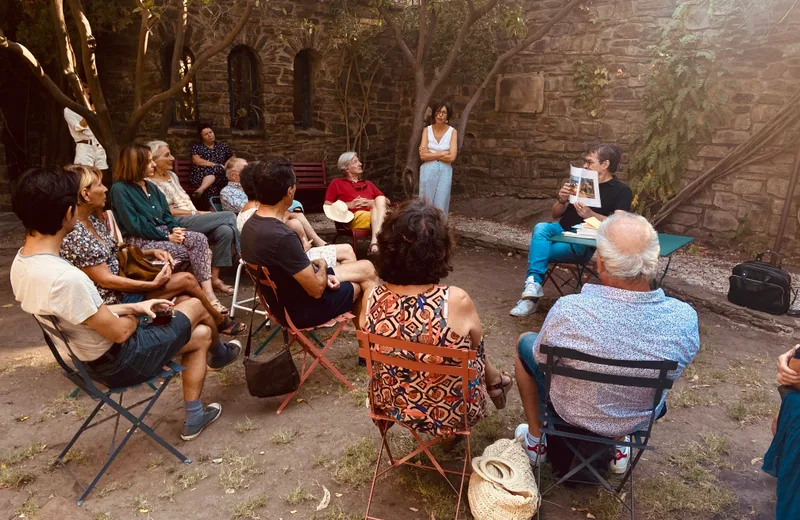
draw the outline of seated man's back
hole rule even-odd
[[[678,369],[669,375],[670,379],[677,379],[699,350],[697,313],[686,303],[665,296],[661,289],[648,292],[638,292],[587,283],[580,294],[563,297],[550,310],[537,339],[535,350],[536,361],[540,364],[546,363],[546,357],[539,352],[539,345],[544,344],[572,349],[598,357],[631,360],[673,360],[679,363]],[[553,378],[550,396],[556,412],[568,422],[602,435],[615,437],[635,431],[646,423],[652,410],[654,389],[624,387],[556,376]],[[586,370],[633,376],[656,377],[655,371],[609,367],[573,360],[561,360],[560,364]],[[657,412],[664,406],[665,394]]]

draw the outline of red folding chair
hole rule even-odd
[[[465,454],[461,471],[444,469],[429,449],[444,438],[438,435],[426,441],[409,425],[376,409],[372,391],[369,396],[370,408],[370,417],[377,424],[381,434],[381,445],[370,491],[365,520],[381,520],[369,515],[377,479],[390,470],[404,464],[417,468],[423,468],[437,471],[448,483],[458,496],[455,518],[458,519],[465,479],[471,458],[469,438],[471,432],[468,420],[468,407],[464,396],[469,396],[469,381],[477,377],[476,369],[469,367],[469,363],[476,360],[478,353],[474,350],[463,350],[422,344],[358,331],[359,355],[365,359],[372,389],[373,362],[378,362],[391,367],[408,369],[417,372],[426,372],[430,377],[445,376],[459,376],[462,384],[461,402],[453,404],[464,411],[464,427],[453,434],[465,436]],[[395,459],[391,452],[386,436],[389,429],[393,424],[397,424],[409,430],[417,443],[417,448],[400,459]],[[392,356],[386,353],[387,349],[410,351],[418,360],[423,355],[435,356],[457,360],[459,365],[436,364]],[[424,452],[432,465],[409,461]],[[448,474],[461,475],[458,490],[447,476]],[[389,466],[381,470],[381,466],[384,450],[389,460]]]
[[[339,237],[344,237],[350,240],[352,238],[353,250],[357,252],[357,243],[358,239],[371,239],[372,235],[371,230],[355,229],[351,229],[347,224],[339,222],[334,222],[335,224],[336,234],[333,240],[334,245]]]
[[[283,327],[287,341],[287,347],[291,348],[295,342],[300,346],[303,352],[303,357],[300,372],[301,377],[298,389],[287,395],[277,411],[279,415],[318,365],[322,365],[351,390],[353,386],[346,378],[324,355],[328,351],[348,321],[356,318],[352,313],[346,312],[334,318],[336,324],[331,335],[325,344],[314,334],[321,326],[298,329],[293,323],[288,313],[278,299],[277,288],[271,278],[267,268],[253,264],[245,263],[247,271],[253,281],[256,293],[260,300],[261,304],[271,320]],[[271,291],[277,308],[271,309],[263,292],[264,288]],[[314,359],[306,369],[306,364],[309,356]],[[303,333],[308,333],[308,337]]]

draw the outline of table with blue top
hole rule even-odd
[[[668,258],[667,263],[663,272],[656,282],[656,287],[660,287],[669,269],[673,253],[690,243],[695,239],[693,237],[658,233],[658,237],[660,249],[659,256]],[[549,240],[554,243],[565,243],[571,246],[583,246],[592,248],[596,248],[596,240],[591,238],[576,237],[561,235],[552,236]],[[585,262],[576,264],[578,267],[578,282],[576,290],[582,285],[583,273],[586,269],[595,276],[598,276],[585,265],[592,258],[589,256]],[[579,257],[577,253],[573,248],[573,253]]]

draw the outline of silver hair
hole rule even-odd
[[[165,142],[160,140],[155,140],[148,142],[147,145],[151,150],[152,155],[155,156],[159,148],[163,146],[169,147],[168,143]]]
[[[657,233],[651,224],[642,216],[631,213],[615,213],[606,219],[599,228],[597,239],[597,251],[609,275],[616,279],[633,281],[654,279],[658,270],[658,265],[660,248]],[[634,235],[641,240],[630,250],[623,250],[614,240],[620,234],[613,229],[622,224],[633,224],[640,231]]]
[[[348,169],[353,158],[357,156],[356,152],[350,151],[340,154],[337,164],[338,169],[343,172]]]
[[[248,164],[245,159],[238,157],[232,157],[226,162],[225,166],[226,174],[230,181],[230,174],[237,164],[242,163]]]

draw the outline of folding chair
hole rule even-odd
[[[298,329],[294,324],[285,308],[279,300],[277,294],[277,287],[271,279],[267,268],[253,264],[245,263],[246,269],[252,280],[262,306],[271,320],[280,325],[283,329],[287,348],[290,348],[296,342],[304,352],[300,372],[301,376],[298,389],[287,395],[277,411],[279,415],[318,365],[322,365],[351,390],[353,386],[347,379],[325,356],[328,351],[348,321],[355,318],[354,314],[347,312],[342,314],[331,320],[336,322],[331,335],[325,344],[316,336],[315,331],[320,329],[323,325]],[[305,368],[309,356],[314,360]],[[272,301],[271,306],[267,301],[267,297]],[[264,349],[264,344],[259,350]]]
[[[257,334],[262,330],[271,328],[271,321],[266,311],[256,309],[259,304],[254,287],[253,297],[241,300],[237,300],[241,286],[240,283],[242,270],[245,264],[241,259],[237,268],[231,307],[230,312],[230,317],[233,318],[236,310],[239,309],[243,311],[255,313],[264,317],[264,320],[251,334]],[[257,348],[252,355],[253,358],[257,357],[260,353],[278,333],[280,333],[283,329],[279,324],[272,332]]]
[[[352,229],[346,224],[339,222],[334,222],[335,224],[336,234],[333,240],[334,245],[339,237],[344,237],[352,241],[354,251],[357,251],[357,241],[360,239],[371,239],[372,235],[371,230],[356,229]]]
[[[477,376],[476,370],[469,367],[469,363],[476,360],[478,354],[473,350],[463,350],[422,344],[358,331],[359,355],[365,359],[371,387],[373,375],[373,362],[378,362],[393,368],[403,368],[418,372],[427,372],[429,377],[446,376],[457,376],[461,378],[461,401],[450,404],[453,409],[460,408],[464,410],[464,427],[453,434],[465,436],[465,455],[461,471],[445,470],[431,453],[430,448],[444,438],[436,436],[429,440],[425,440],[409,425],[376,409],[372,391],[369,395],[370,409],[369,417],[377,424],[381,434],[381,445],[370,490],[365,520],[380,520],[369,515],[377,479],[390,470],[405,464],[417,468],[423,468],[436,471],[446,480],[458,497],[455,518],[458,519],[465,478],[471,458],[470,447],[470,426],[468,422],[468,407],[464,397],[469,395],[469,382]],[[408,430],[417,442],[417,448],[400,459],[395,459],[391,452],[387,439],[388,430],[394,424],[398,424]],[[459,365],[432,364],[393,356],[386,354],[387,349],[411,351],[418,360],[422,354],[457,360]],[[424,451],[432,465],[409,461]],[[447,476],[448,474],[461,475],[458,490]],[[389,466],[381,470],[384,449],[389,459]]]
[[[546,363],[538,365],[545,377],[545,391],[539,402],[539,418],[543,421],[542,432],[547,438],[560,438],[580,462],[547,489],[541,488],[541,464],[537,473],[537,484],[543,496],[556,486],[566,481],[587,484],[599,483],[617,500],[630,511],[631,519],[635,519],[634,500],[634,483],[633,472],[644,451],[656,449],[648,443],[656,417],[656,409],[665,391],[672,388],[674,382],[668,378],[668,373],[678,368],[677,361],[647,361],[607,359],[585,354],[573,349],[541,345],[540,352],[546,356]],[[554,410],[549,396],[553,376],[563,377],[631,388],[652,388],[654,392],[652,409],[646,428],[630,434],[630,442],[602,436],[567,423]],[[616,446],[630,446],[632,457],[619,485],[615,488],[591,464],[607,450]],[[580,361],[604,367],[617,367],[642,373],[642,371],[657,371],[657,377],[618,375],[567,367],[556,363],[564,359]],[[576,445],[576,440],[598,445],[599,449],[589,456],[584,456]],[[572,477],[586,467],[596,481],[580,481]],[[630,480],[630,505],[625,502],[625,495],[620,496],[620,492]]]
[[[549,281],[555,288],[559,292],[560,296],[565,296],[563,289],[567,286],[573,287],[573,292],[577,293],[583,285],[593,278],[600,278],[595,270],[587,264],[574,264],[550,263],[542,284],[543,287]]]
[[[209,196],[209,203],[210,207],[213,212],[222,212],[223,210],[221,202],[221,198],[219,195]]]
[[[115,419],[115,425],[107,460],[88,486],[83,486],[73,474],[67,470],[83,491],[76,502],[80,506],[108,469],[121,450],[138,428],[185,464],[193,462],[157,434],[143,421],[173,377],[185,369],[182,366],[172,361],[157,375],[142,383],[126,387],[110,388],[104,392],[97,387],[85,366],[75,355],[53,317],[35,317],[43,333],[46,342],[56,360],[63,370],[66,378],[91,397],[99,402],[54,462],[53,466],[59,465],[63,459],[84,432],[111,419]],[[127,391],[140,386],[146,382],[154,391],[153,395],[128,406],[123,406],[123,395]],[[121,442],[116,444],[120,415],[132,424]],[[70,367],[64,360],[53,341],[59,341],[69,353],[75,368]],[[96,416],[106,404],[115,412],[109,416],[92,423]],[[129,411],[143,404],[147,404],[137,418]],[[118,402],[112,400],[112,395],[119,395]],[[155,383],[163,379],[162,383],[156,390]]]

